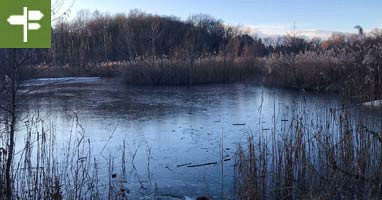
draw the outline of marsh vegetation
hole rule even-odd
[[[279,131],[274,127],[269,135],[254,134],[248,138],[248,143],[244,146],[240,145],[237,154],[237,163],[236,167],[237,177],[237,193],[239,199],[379,199],[381,195],[381,139],[380,124],[367,125],[368,123],[356,117],[345,108],[335,109],[331,108],[322,116],[316,119],[308,119],[303,113],[294,115],[290,122],[283,124],[283,128]]]

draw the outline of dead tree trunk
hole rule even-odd
[[[17,87],[17,66],[16,53],[16,49],[13,50],[13,55],[11,67],[11,83],[10,87],[11,96],[10,103],[10,108],[8,111],[11,118],[9,126],[10,126],[9,136],[8,147],[8,155],[6,163],[6,191],[7,199],[12,199],[12,183],[13,185],[12,176],[12,171],[11,171],[14,153],[14,146],[15,146],[14,142],[15,132],[16,119]]]

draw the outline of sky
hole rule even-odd
[[[281,34],[291,30],[295,22],[297,29],[305,34],[320,35],[331,34],[331,32],[357,32],[353,27],[360,24],[365,30],[371,30],[374,28],[382,28],[382,0],[75,0],[74,4],[71,10],[71,17],[74,17],[77,12],[82,9],[97,10],[111,14],[118,13],[128,13],[131,9],[136,9],[154,14],[176,16],[186,20],[189,15],[202,13],[207,14],[222,20],[227,24],[246,26],[265,34]]]

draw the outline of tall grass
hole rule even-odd
[[[330,109],[326,114],[315,119],[297,113],[290,121],[276,122],[270,136],[264,136],[260,133],[256,136],[250,136],[246,145],[241,145],[237,152],[237,160],[235,169],[236,175],[236,188],[238,199],[340,199],[380,199],[382,192],[382,131],[379,124],[370,125],[357,119],[347,110]]]
[[[189,85],[215,83],[252,82],[269,86],[284,87],[324,92],[326,91],[337,92],[346,97],[356,98],[357,100],[364,101],[373,100],[382,98],[382,76],[380,67],[376,67],[376,60],[375,56],[366,54],[363,60],[355,59],[360,56],[355,52],[341,54],[332,50],[324,51],[308,51],[295,54],[281,54],[275,53],[263,58],[246,57],[208,56],[194,59],[188,58],[180,59],[164,58],[149,58],[143,57],[128,61],[120,61],[97,63],[91,63],[81,66],[73,66],[69,65],[61,66],[46,66],[42,65],[28,71],[38,71],[40,77],[86,76],[119,77],[127,84],[132,85]]]
[[[306,52],[293,55],[274,54],[265,58],[266,67],[268,72],[265,76],[264,84],[273,86],[286,87],[325,92],[336,92],[347,98],[352,98],[361,101],[373,100],[382,98],[382,74],[379,64],[374,63],[375,59],[380,59],[367,54],[363,60],[357,60],[361,55],[355,53],[339,54],[329,50],[322,52]]]
[[[73,119],[74,124],[64,144],[57,143],[53,124],[46,123],[44,120],[37,116],[33,116],[27,119],[23,127],[26,131],[24,142],[19,143],[24,145],[15,152],[15,161],[12,167],[12,181],[13,199],[51,199],[55,200],[66,199],[127,199],[128,191],[124,183],[127,183],[126,170],[126,152],[125,145],[122,146],[121,159],[111,155],[106,163],[99,161],[99,155],[94,155],[92,143],[85,135],[81,125],[78,121],[78,117],[74,114]],[[5,162],[2,156],[4,152],[0,150],[0,199],[6,199],[6,194],[3,190],[5,184],[3,177]],[[122,160],[119,162],[114,162],[114,159]],[[1,138],[0,142],[5,141]]]
[[[226,59],[223,57],[209,57],[207,58],[201,58],[191,62],[187,61],[167,59],[161,59],[152,63],[138,62],[122,64],[123,76],[126,83],[133,85],[188,85],[212,83],[228,83],[246,81],[259,81],[264,71],[263,65],[260,60],[253,58],[240,58],[233,60]]]
[[[61,66],[45,66],[43,65],[35,67],[35,71],[40,71],[39,77],[54,77],[77,76],[90,76],[113,77],[120,77],[126,84],[133,85],[190,85],[212,83],[226,83],[250,81],[256,81],[260,82],[262,76],[265,72],[264,64],[258,58],[245,58],[229,59],[218,56],[210,56],[212,57],[201,58],[191,61],[188,59],[184,60],[178,59],[159,58],[154,61],[146,58],[139,58],[129,61],[121,61],[98,63],[89,63],[83,66],[73,66],[69,65]]]
[[[296,56],[291,55],[273,54],[265,58],[266,66],[268,73],[263,84],[281,87],[291,87],[310,90],[321,91],[331,91],[338,90],[340,86],[339,86],[338,82],[341,59],[332,55],[330,52],[321,53],[313,52],[308,52],[295,55]]]

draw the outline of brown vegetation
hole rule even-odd
[[[281,128],[275,124],[270,137],[260,133],[248,138],[247,146],[241,146],[237,152],[236,179],[238,199],[329,199],[379,199],[381,195],[382,169],[381,163],[382,153],[382,130],[375,130],[378,125],[365,126],[363,121],[354,119],[346,109],[329,109],[326,116],[322,116],[317,122],[303,115],[297,115],[289,122],[281,122]],[[319,120],[325,120],[325,124],[319,125]]]

